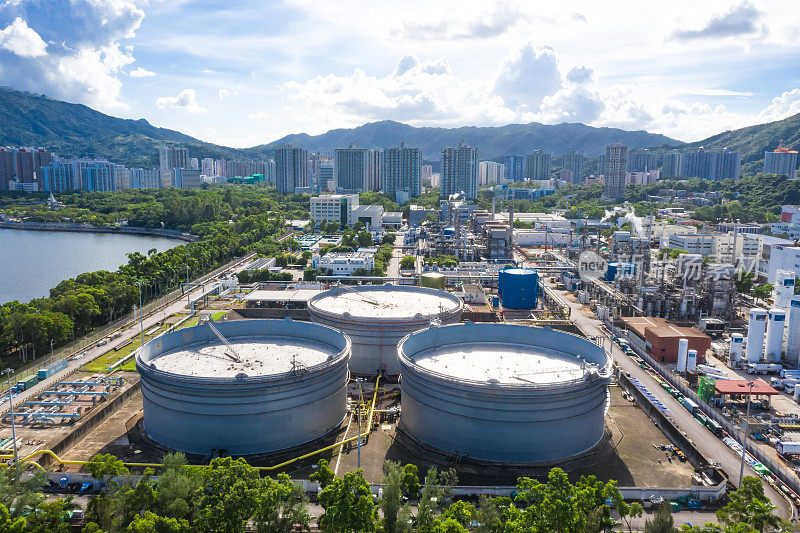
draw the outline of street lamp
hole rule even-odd
[[[17,471],[18,478],[20,474],[19,470],[17,440],[15,430],[15,418],[13,408],[13,403],[11,387],[11,381],[10,377],[12,373],[12,368],[8,368],[3,371],[7,374],[8,384],[8,397],[10,408],[10,412],[14,458],[14,461]]]
[[[742,454],[740,467],[739,488],[741,488],[744,474],[745,459],[747,443],[747,433],[749,416],[750,412],[751,394],[754,383],[752,380],[747,382],[748,389],[746,410],[746,414],[743,427],[744,427],[744,431],[742,441]]]
[[[358,427],[357,452],[357,468],[360,469],[361,461],[362,429],[361,428],[361,412],[363,405],[363,392],[362,388],[363,378],[355,378],[359,386],[359,401],[357,405]]]
[[[136,283],[139,289],[139,299],[140,303],[139,308],[140,327],[141,333],[141,346],[145,345],[144,344],[144,340],[143,319],[142,296],[142,281],[137,281]]]

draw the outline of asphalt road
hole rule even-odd
[[[560,293],[571,309],[571,318],[585,335],[605,338],[606,345],[612,345],[612,356],[616,365],[638,379],[668,408],[675,423],[681,430],[709,460],[718,462],[731,481],[738,486],[741,457],[736,454],[704,426],[700,425],[688,411],[656,382],[650,374],[640,367],[618,347],[600,327],[601,322],[595,318],[584,313],[581,304],[566,298],[566,291],[560,291],[548,283],[553,290]],[[781,516],[791,518],[791,509],[788,502],[769,485],[764,484],[765,493],[778,508]],[[745,475],[759,477],[749,466],[745,465]]]

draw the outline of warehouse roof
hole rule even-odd
[[[623,320],[627,327],[632,330],[641,338],[645,338],[646,331],[650,331],[651,334],[661,338],[697,338],[708,339],[710,343],[710,337],[695,328],[677,326],[662,318],[656,317],[624,317]]]
[[[286,290],[255,290],[244,297],[244,300],[249,301],[287,302],[306,302],[313,296],[322,292],[322,289],[290,289]]]
[[[730,395],[747,394],[750,389],[747,384],[749,380],[716,380],[716,390],[718,394],[725,395]],[[780,393],[761,379],[752,380],[752,395],[759,396],[768,396],[777,395]]]

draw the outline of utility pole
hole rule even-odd
[[[746,452],[748,423],[750,411],[751,396],[753,381],[747,381],[748,388],[746,414],[743,427],[744,427],[744,432],[742,442],[742,454],[740,467],[739,488],[741,488],[744,475],[744,469]]]
[[[190,290],[189,281],[190,283],[189,276],[189,266],[187,261],[186,270],[186,281],[187,303],[187,308],[191,308],[190,296],[189,295]]]
[[[12,372],[12,368],[8,368],[3,371],[7,374],[8,384],[8,397],[10,408],[10,413],[12,433],[12,437],[14,456],[14,461],[17,472],[17,477],[19,480],[20,474],[18,456],[17,440],[15,430],[15,417],[13,407],[13,403],[11,387],[11,381],[10,377]]]
[[[142,282],[138,280],[137,284],[139,288],[139,299],[140,303],[139,308],[140,327],[141,333],[141,339],[140,346],[144,346],[144,341],[143,318],[142,295]]]

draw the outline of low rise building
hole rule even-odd
[[[374,267],[374,252],[370,251],[358,251],[356,252],[330,252],[322,256],[315,254],[312,257],[312,268],[320,272],[327,271],[331,272],[331,275],[351,275],[357,270],[362,269],[371,272]]]
[[[629,331],[628,340],[651,355],[656,361],[669,362],[677,362],[679,339],[684,338],[688,340],[688,349],[697,350],[698,362],[705,359],[706,352],[711,346],[711,337],[695,328],[677,326],[662,318],[656,317],[623,317],[623,321]]]

